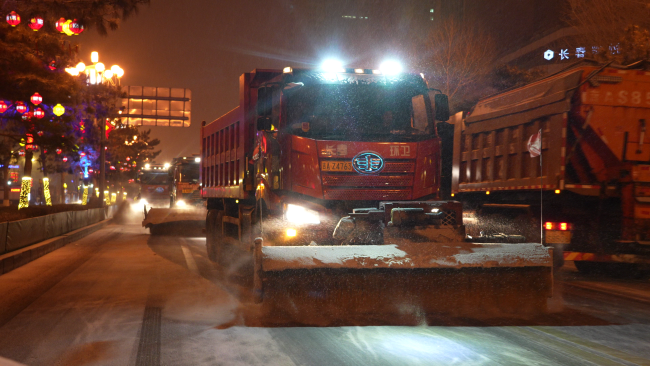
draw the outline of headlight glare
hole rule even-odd
[[[293,204],[288,204],[286,211],[286,220],[292,223],[299,224],[320,224],[319,213],[316,211],[312,210]]]

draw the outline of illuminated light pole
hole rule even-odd
[[[22,178],[20,195],[18,208],[19,210],[23,208],[25,208],[29,206],[29,200],[31,187],[32,179],[31,177],[26,176]]]
[[[52,206],[52,202],[50,193],[49,184],[49,178],[45,177],[43,179],[43,184],[44,196],[46,203],[47,206]]]
[[[83,185],[83,192],[82,205],[86,205],[88,201],[88,187],[89,186]]]

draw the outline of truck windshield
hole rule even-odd
[[[296,134],[315,138],[328,139],[353,138],[363,140],[371,139],[392,140],[389,136],[409,138],[416,136],[425,136],[430,134],[430,128],[414,129],[412,98],[418,94],[413,87],[406,87],[375,85],[336,85],[318,84],[299,88],[295,91],[291,90],[286,92],[287,107],[286,112],[287,121],[286,125]]]
[[[141,180],[141,184],[152,185],[164,185],[168,184],[169,180],[169,177],[167,173],[155,173],[145,172],[142,176],[140,180]]]
[[[186,164],[182,166],[180,172],[180,181],[184,183],[198,183],[199,179],[199,164]]]

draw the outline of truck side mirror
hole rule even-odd
[[[257,117],[257,130],[260,131],[270,131],[272,128],[272,123],[271,118],[262,116]]]
[[[435,115],[435,119],[439,121],[448,121],[450,117],[450,113],[447,95],[443,94],[435,94],[434,99]]]

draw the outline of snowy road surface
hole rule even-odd
[[[205,239],[167,236],[154,237],[137,225],[109,225],[104,229],[0,277],[0,366],[20,363],[28,365],[456,365],[650,365],[650,282],[642,280],[613,280],[588,278],[578,274],[569,266],[556,279],[552,313],[532,320],[496,319],[489,322],[466,319],[436,319],[420,326],[265,327],[262,314],[243,289],[251,284],[247,278],[235,279],[225,286],[224,275],[206,258]]]

